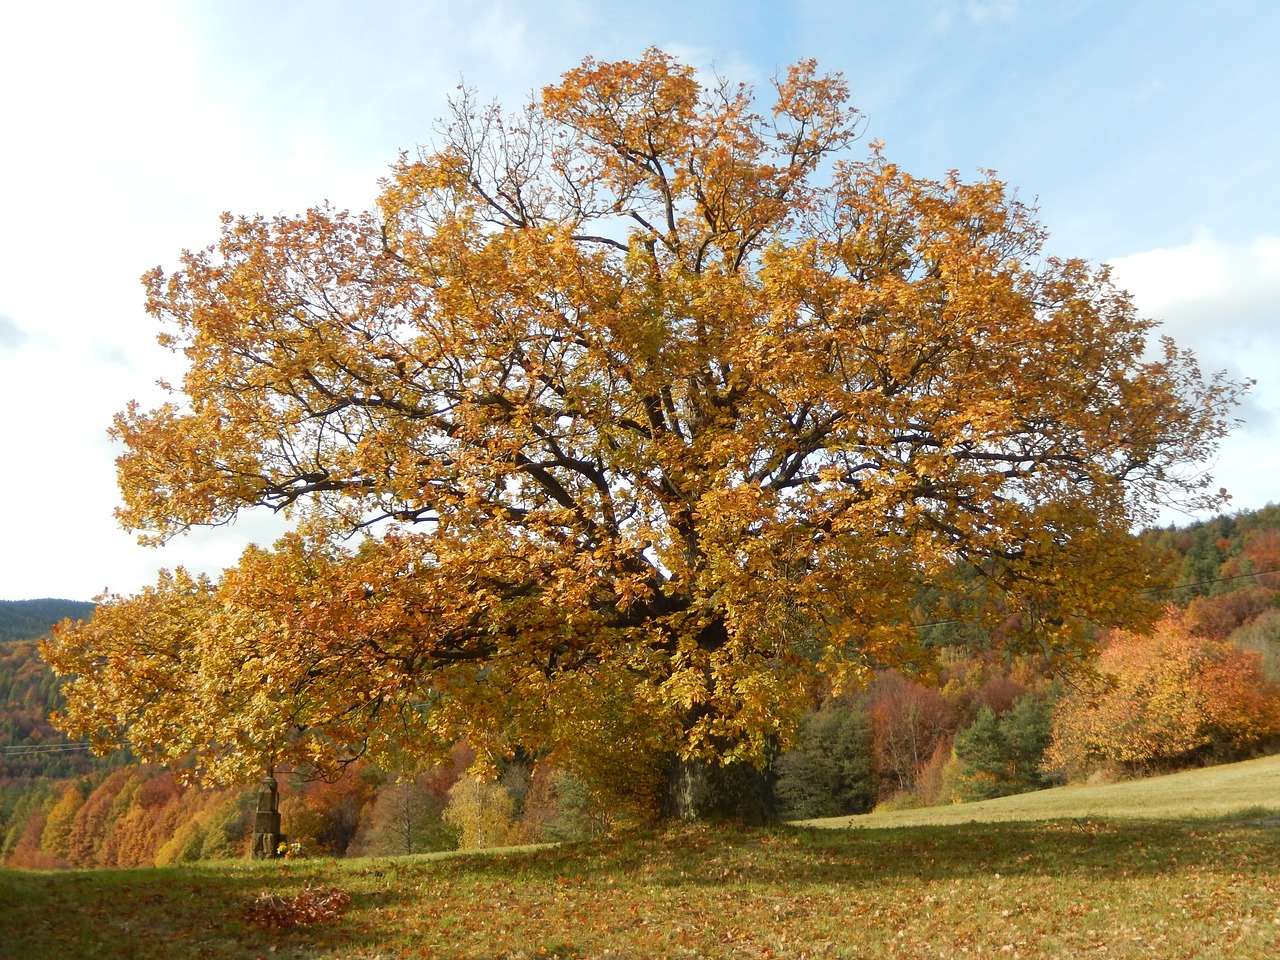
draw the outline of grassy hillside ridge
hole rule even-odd
[[[52,626],[68,618],[75,620],[88,618],[97,606],[91,602],[47,598],[30,600],[0,600],[0,642],[6,641],[36,639],[49,635]]]
[[[869,829],[925,825],[941,826],[979,822],[1035,821],[1080,818],[1127,819],[1173,819],[1222,818],[1270,810],[1280,817],[1280,756],[1269,757],[1113,784],[1067,786],[979,802],[803,821],[800,825],[812,827]]]

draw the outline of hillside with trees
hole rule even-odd
[[[859,694],[828,699],[802,722],[795,746],[774,763],[783,814],[799,819],[867,812],[872,809],[985,799],[1091,777],[1123,778],[1245,758],[1280,747],[1280,508],[1272,505],[1186,526],[1147,530],[1139,538],[1159,573],[1147,598],[1167,607],[1152,633],[1098,630],[1099,657],[1070,670],[1044,656],[1009,654],[997,630],[986,633],[964,620],[926,623],[920,627],[937,654],[935,671],[924,676],[884,670]]]
[[[60,682],[39,655],[38,641],[49,636],[54,625],[66,619],[73,621],[90,618],[95,604],[53,599],[20,601],[0,601],[0,782],[13,779],[40,778],[54,779],[82,775],[119,761],[108,761],[94,756],[84,743],[74,743],[54,728],[49,720],[50,714],[64,706]]]
[[[17,600],[0,600],[0,642],[37,639],[48,636],[53,626],[65,619],[75,620],[88,619],[95,607],[94,603],[55,599]]]

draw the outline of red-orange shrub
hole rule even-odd
[[[884,672],[877,677],[870,690],[870,711],[873,733],[873,755],[875,771],[883,793],[912,792],[917,788],[919,776],[933,756],[939,744],[950,732],[948,702],[938,691],[908,679],[895,672]]]
[[[1260,587],[1248,587],[1230,593],[1209,597],[1196,598],[1187,609],[1185,619],[1188,630],[1196,636],[1219,640],[1226,639],[1233,631],[1256,617],[1271,606],[1275,595],[1275,591]]]
[[[1078,678],[1076,687],[1059,702],[1054,716],[1054,740],[1047,757],[1053,766],[1074,773],[1100,763],[1117,763],[1132,768],[1170,768],[1205,760],[1233,760],[1280,734],[1280,689],[1263,678],[1259,654],[1191,634],[1181,616],[1171,612],[1148,637],[1119,631],[1100,655],[1097,676]]]

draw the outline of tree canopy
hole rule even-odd
[[[632,753],[730,762],[758,760],[790,731],[815,677],[846,686],[876,667],[921,663],[916,598],[961,582],[974,615],[1006,621],[1006,637],[1067,657],[1082,652],[1087,622],[1134,625],[1150,615],[1135,598],[1149,576],[1129,530],[1162,502],[1221,503],[1199,466],[1214,452],[1242,386],[1200,373],[1192,355],[1161,339],[1101,268],[1044,253],[1045,229],[994,174],[927,180],[899,170],[875,143],[855,154],[860,124],[843,80],[802,61],[775,79],[770,101],[651,50],[636,62],[584,62],[512,115],[462,90],[436,144],[395,164],[374,213],[313,209],[300,216],[224,217],[219,241],[147,276],[148,307],[187,369],[169,404],[116,417],[123,524],[157,543],[196,525],[221,524],[254,507],[288,512],[296,529],[270,550],[253,548],[216,582],[173,572],[136,597],[107,597],[90,623],[60,631],[45,653],[72,681],[63,726],[164,759],[198,752],[210,777],[232,779],[284,758],[329,766],[369,749],[439,751],[462,735],[495,752],[515,743],[615,745]]]

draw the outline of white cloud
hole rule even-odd
[[[1196,349],[1206,360],[1236,364],[1245,369],[1275,354],[1280,345],[1280,237],[1262,236],[1242,245],[1230,245],[1206,235],[1180,247],[1153,250],[1115,259],[1111,263],[1115,281],[1133,295],[1142,312],[1162,322],[1164,332]],[[1273,365],[1257,366],[1251,376],[1275,378],[1277,370]]]
[[[934,26],[943,31],[948,30],[961,18],[976,26],[980,26],[1012,20],[1018,12],[1020,0],[936,0],[933,13]]]
[[[1112,260],[1113,279],[1132,294],[1142,314],[1163,322],[1159,332],[1171,335],[1180,346],[1192,348],[1206,373],[1224,369],[1235,380],[1252,379],[1258,381],[1237,412],[1243,425],[1222,444],[1219,461],[1211,472],[1234,496],[1234,507],[1251,510],[1280,500],[1280,447],[1275,440],[1276,425],[1280,422],[1280,272],[1280,237],[1264,235],[1242,244],[1230,244],[1205,235],[1178,247],[1151,250]]]
[[[1019,5],[1019,0],[970,0],[964,4],[965,15],[973,22],[979,24],[1012,19],[1016,15]]]
[[[1129,102],[1136,107],[1145,105],[1163,96],[1168,90],[1168,83],[1161,79],[1150,79],[1142,82],[1129,92]]]
[[[745,83],[753,87],[762,104],[768,103],[770,94],[769,81],[776,72],[785,75],[785,64],[768,64],[765,70],[737,53],[718,57],[710,48],[671,42],[662,45],[661,49],[680,62],[693,66],[696,80],[705,87],[713,88],[719,79],[727,80],[730,84]]]
[[[493,4],[484,15],[476,19],[469,30],[470,45],[485,58],[500,63],[515,63],[525,58],[527,51],[526,37],[527,33],[524,21],[518,16],[517,11],[504,4]]]
[[[117,345],[97,340],[90,344],[90,355],[95,362],[106,366],[116,366],[126,370],[133,370],[133,365],[127,353]]]
[[[1255,304],[1280,289],[1280,236],[1260,236],[1246,244],[1233,246],[1205,234],[1180,247],[1153,250],[1114,259],[1112,265],[1118,277],[1123,279],[1130,290],[1153,309],[1219,299],[1225,294],[1235,300]]]

